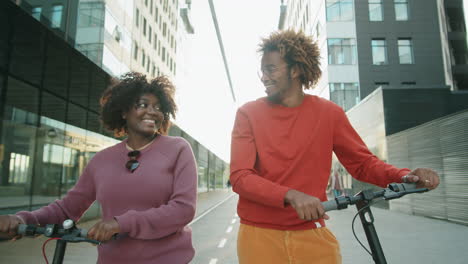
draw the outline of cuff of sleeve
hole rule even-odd
[[[21,211],[15,214],[15,215],[20,218],[24,225],[25,224],[39,224],[37,220],[31,212],[23,211]]]
[[[411,170],[407,168],[403,169],[401,169],[398,174],[398,181],[395,182],[398,182],[403,183],[404,181],[403,177],[407,175],[411,172]]]
[[[132,211],[129,211],[119,216],[115,216],[114,218],[117,222],[119,225],[120,233],[129,233],[131,229],[131,217]]]
[[[285,200],[286,193],[291,189],[291,188],[283,186],[280,186],[277,193],[278,193],[278,199],[277,203],[279,207],[284,208],[286,207]]]

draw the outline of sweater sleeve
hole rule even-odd
[[[16,213],[25,223],[42,225],[49,224],[60,224],[67,219],[71,219],[76,222],[95,200],[95,186],[94,182],[89,163],[73,188],[69,191],[63,199],[54,202],[37,210],[29,212],[30,211],[23,211]]]
[[[121,215],[115,217],[119,224],[121,233],[128,233],[129,236],[136,239],[156,239],[164,237],[174,233],[185,227],[194,217],[196,208],[197,186],[197,174],[196,165],[193,153],[188,143],[184,140],[182,146],[179,146],[179,152],[175,161],[173,190],[172,194],[167,204],[162,205],[156,208],[152,208],[142,211],[130,210]]]
[[[253,132],[252,125],[246,113],[241,107],[237,112],[234,126],[232,134],[231,145],[230,181],[234,191],[240,195],[240,197],[269,206],[284,208],[284,198],[289,188],[278,184],[267,179],[259,175],[254,166],[255,166],[257,155],[257,150],[255,138]]]
[[[410,170],[405,168],[401,169],[395,167],[382,161],[370,152],[358,134],[352,126],[343,110],[340,107],[337,111],[335,119],[333,135],[333,149],[340,161],[351,175],[358,180],[376,185],[382,187],[386,187],[389,183],[396,182],[401,182],[401,178],[410,172]]]

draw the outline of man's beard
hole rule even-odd
[[[283,93],[284,95],[283,91],[280,91],[276,92],[267,96],[268,101],[269,101],[274,104],[279,104],[281,103],[283,98]]]
[[[267,95],[267,100],[274,104],[281,104],[284,98],[287,91],[287,90],[291,89],[292,83],[292,79],[289,73],[288,74],[288,80],[287,87],[285,87],[269,95]]]

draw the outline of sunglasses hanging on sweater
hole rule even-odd
[[[130,159],[128,160],[126,164],[126,168],[132,173],[138,168],[140,164],[138,160],[137,160],[140,155],[140,151],[136,150],[132,151],[131,151],[127,154]]]

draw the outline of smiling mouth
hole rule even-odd
[[[155,125],[156,123],[156,121],[155,120],[151,120],[145,119],[147,120],[143,120],[143,123],[148,124]]]
[[[265,91],[267,94],[271,93],[274,87],[274,85],[265,85]]]

